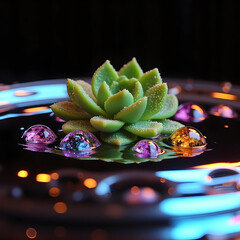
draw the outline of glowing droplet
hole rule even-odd
[[[217,105],[211,108],[209,111],[210,114],[216,116],[226,118],[237,118],[238,116],[237,112],[233,109],[228,106],[221,104],[219,105]]]
[[[54,132],[48,127],[44,125],[42,125],[38,124],[40,125],[35,125],[29,128],[24,132],[23,137],[27,143],[38,143],[47,144],[51,144],[56,141],[56,137],[57,138]]]
[[[62,140],[60,144],[60,146],[62,149],[65,156],[70,157],[81,157],[92,153],[92,150],[100,146],[100,142],[95,136],[95,135],[90,132],[83,130],[78,130],[71,132],[65,136]]]
[[[187,122],[199,122],[203,121],[207,118],[207,114],[205,110],[200,106],[196,104],[188,102],[187,103],[181,104],[179,107],[177,112],[174,117],[177,120]]]
[[[206,141],[204,137],[200,131],[193,127],[182,127],[172,134],[171,138],[171,142],[173,146],[178,146],[187,148],[196,147],[201,146],[199,147],[206,146]]]
[[[135,155],[136,156],[140,158],[156,158],[162,152],[160,147],[154,141],[150,140],[142,140],[137,143],[136,144],[133,148],[134,151],[136,152]]]

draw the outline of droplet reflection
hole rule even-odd
[[[174,117],[177,120],[187,122],[199,122],[204,121],[207,117],[207,112],[200,106],[196,104],[189,102],[182,104],[179,107],[177,112]]]
[[[237,112],[235,110],[228,106],[221,104],[219,105],[217,105],[211,108],[209,111],[210,114],[216,116],[226,118],[237,118],[238,116]]]

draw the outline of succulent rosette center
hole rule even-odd
[[[159,72],[157,68],[144,73],[135,58],[126,64],[117,72],[108,60],[96,70],[92,78],[91,84],[81,80],[67,80],[67,89],[70,100],[56,103],[51,106],[52,111],[60,118],[66,120],[62,127],[65,134],[75,130],[86,130],[92,132],[100,132],[100,136],[103,141],[111,144],[120,145],[128,144],[134,141],[139,137],[144,138],[150,138],[155,137],[160,134],[171,134],[184,125],[174,121],[167,119],[174,115],[178,108],[178,101],[175,95],[168,94],[168,88],[167,83],[163,83]]]

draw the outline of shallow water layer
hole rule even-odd
[[[168,235],[168,239],[185,239],[181,233],[186,232],[190,225],[195,228],[195,237],[201,238],[206,234],[216,231],[216,226],[223,225],[221,234],[231,233],[233,223],[239,226],[239,194],[240,185],[239,178],[240,155],[239,150],[240,123],[239,108],[235,108],[236,113],[234,118],[223,117],[208,113],[217,102],[210,103],[203,98],[203,102],[196,102],[202,106],[208,114],[207,118],[199,122],[181,122],[199,129],[207,139],[207,151],[193,157],[185,156],[170,158],[159,161],[140,159],[135,162],[129,162],[127,156],[123,162],[113,161],[112,154],[117,158],[120,151],[128,156],[129,152],[124,148],[104,148],[104,151],[98,151],[98,158],[105,158],[104,161],[95,159],[81,160],[71,157],[65,157],[60,150],[52,154],[52,148],[55,144],[59,146],[64,134],[60,131],[62,122],[54,118],[48,106],[56,100],[39,105],[15,108],[1,113],[0,128],[1,134],[0,143],[1,149],[0,172],[0,185],[2,190],[0,194],[0,220],[5,215],[7,219],[24,219],[23,225],[17,224],[22,240],[28,234],[35,231],[40,235],[47,232],[54,238],[58,234],[76,240],[86,229],[79,229],[79,222],[99,224],[99,222],[104,223],[104,230],[96,233],[109,234],[109,239],[113,239],[111,234],[119,223],[123,225],[122,229],[123,235],[136,239],[144,234],[151,235],[151,239],[165,239],[164,233]],[[21,137],[28,128],[37,124],[44,124],[54,131],[57,136],[57,142],[34,149],[35,145],[27,151],[18,143],[23,143]],[[8,220],[5,235],[9,233],[16,225],[14,221]],[[139,230],[138,222],[144,224],[143,230]],[[213,214],[225,211],[225,214],[218,216]],[[181,99],[182,104],[190,99]],[[107,158],[105,151],[109,151],[108,153],[111,157]],[[89,232],[95,231],[97,227],[93,227]],[[179,234],[170,237],[180,229]],[[152,225],[146,227],[146,221]],[[184,215],[184,220],[177,218]],[[131,229],[126,228],[131,224]],[[70,228],[70,222],[74,224]],[[72,238],[73,233],[77,233]],[[0,233],[4,232],[1,228]],[[169,225],[169,221],[173,223]]]

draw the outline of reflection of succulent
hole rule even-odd
[[[100,67],[96,71],[93,76],[91,85],[81,80],[75,81],[68,79],[67,84],[68,95],[71,101],[66,101],[53,104],[51,107],[54,113],[59,117],[67,121],[63,126],[63,130],[67,133],[77,129],[81,129],[93,132],[100,131],[101,139],[106,142],[119,145],[126,144],[136,140],[137,136],[145,138],[149,138],[154,137],[161,133],[171,133],[182,126],[180,123],[165,119],[172,116],[176,113],[178,105],[178,99],[173,95],[167,94],[168,90],[167,84],[163,83],[157,68],[144,73],[137,62],[135,58],[121,68],[117,73],[108,60]]]

